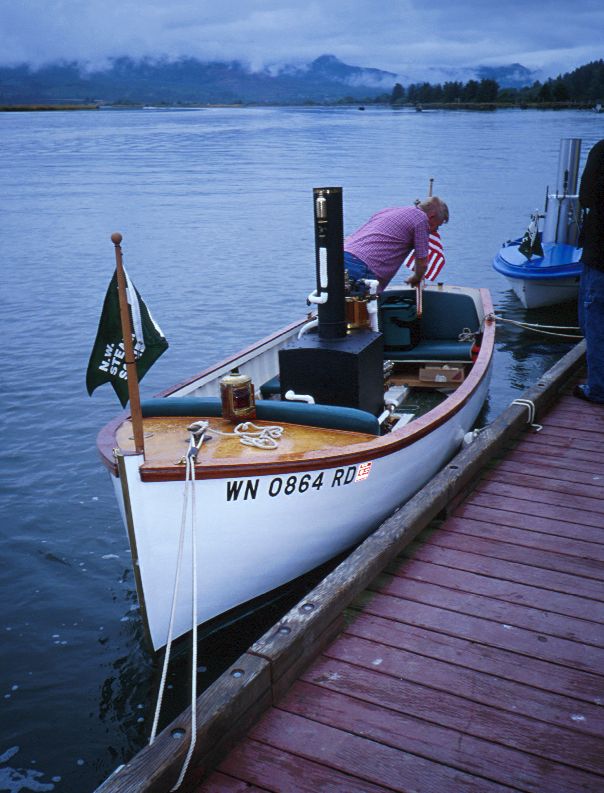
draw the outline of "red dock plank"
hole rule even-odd
[[[573,537],[580,541],[604,543],[604,532],[596,527],[587,527],[575,522],[570,522],[558,520],[554,520],[539,516],[508,512],[489,506],[483,506],[474,501],[470,503],[466,502],[456,509],[455,515],[459,517],[466,517],[484,521],[498,527],[508,526],[566,537]]]
[[[330,674],[342,676],[337,680],[321,680],[319,671],[318,686],[297,683],[280,705],[282,709],[318,723],[328,723],[343,731],[359,729],[356,725],[362,725],[362,736],[410,755],[419,766],[420,777],[414,778],[408,773],[406,781],[399,777],[397,790],[428,789],[422,775],[430,773],[430,790],[493,790],[509,784],[509,766],[513,765],[516,772],[516,783],[535,790],[541,779],[560,775],[569,777],[571,782],[575,774],[557,763],[533,756],[499,745],[485,737],[464,734],[464,739],[460,742],[458,731],[408,715],[398,707],[399,702],[388,701],[388,686],[381,692],[380,685],[382,675],[336,664],[332,664]],[[484,726],[478,716],[474,724],[477,732]],[[585,779],[593,782],[592,774],[580,774]],[[409,773],[411,763],[405,762],[405,770]],[[418,688],[418,696],[422,697],[424,691]]]
[[[562,553],[524,547],[503,541],[507,536],[506,530],[502,532],[502,541],[471,536],[452,531],[444,531],[430,537],[430,544],[439,547],[445,547],[477,554],[492,558],[519,563],[529,567],[566,573],[571,575],[601,582],[601,574],[602,566],[600,562]],[[602,585],[594,587],[594,597],[604,598]],[[482,501],[481,496],[477,496],[475,500]],[[582,587],[579,581],[576,586]]]
[[[267,788],[262,788],[251,785],[246,782],[228,776],[220,773],[213,774],[212,780],[208,780],[197,789],[202,793],[260,793]]]
[[[602,649],[528,629],[509,623],[496,621],[466,614],[444,608],[379,594],[367,598],[363,604],[363,611],[395,621],[401,619],[410,624],[454,636],[466,637],[472,640],[533,657],[590,672],[599,673],[602,668],[603,653]]]
[[[598,479],[591,482],[580,482],[576,475],[568,483],[564,481],[559,469],[547,469],[547,476],[542,468],[536,476],[533,466],[516,466],[514,470],[507,470],[501,466],[496,471],[488,472],[483,477],[485,482],[489,481],[516,485],[521,482],[523,488],[531,488],[548,492],[587,497],[593,505],[593,499],[601,510],[601,503],[600,499],[603,481]],[[579,472],[564,471],[568,476],[577,473],[581,476],[586,477],[585,473]],[[556,475],[552,475],[551,470],[556,471]]]
[[[452,533],[447,537],[448,545],[436,545],[436,541],[429,543],[414,543],[409,549],[408,553],[413,553],[415,559],[478,573],[484,575],[492,575],[506,580],[540,587],[544,589],[578,595],[602,602],[604,601],[604,588],[600,580],[580,577],[572,574],[551,569],[531,566],[521,555],[519,560],[508,561],[499,557],[487,555],[489,546],[481,546],[483,553],[479,553],[472,543],[462,542],[461,545],[470,546],[468,550],[456,547],[458,538]],[[495,545],[496,550],[502,550]]]
[[[399,575],[392,577],[383,576],[376,591],[380,593],[402,599],[407,599],[416,603],[434,606],[461,614],[487,619],[496,623],[525,628],[541,634],[558,637],[600,648],[603,652],[596,654],[604,669],[604,630],[594,622],[564,615],[547,609],[548,605],[545,601],[538,607],[515,603],[480,593],[476,594],[466,591],[461,591],[442,585],[408,578],[404,574],[406,569],[403,565]]]
[[[342,790],[371,791],[376,784],[388,790],[401,791],[417,790],[421,786],[423,790],[440,793],[445,790],[478,793],[502,790],[501,786],[430,760],[374,738],[370,724],[365,735],[356,734],[347,719],[347,709],[351,707],[350,720],[356,724],[355,700],[346,699],[335,726],[276,708],[251,731],[250,737],[290,753],[293,758],[318,761],[325,767],[323,783],[315,787],[303,787],[304,790],[331,790],[328,768],[342,774],[346,773],[357,779],[357,786],[352,787],[352,778]],[[320,713],[321,702],[317,702],[314,713]],[[334,721],[337,709],[333,709],[331,714]],[[295,696],[295,691],[287,696]]]
[[[291,728],[286,736],[278,736],[270,743],[250,738],[236,747],[220,766],[221,771],[232,774],[248,784],[257,784],[262,790],[277,791],[284,793],[314,793],[325,790],[344,793],[386,793],[392,789],[372,784],[365,778],[356,779],[351,775],[293,752],[288,752],[287,748],[296,737],[305,739],[305,736]],[[201,789],[205,793],[219,793],[222,789],[214,784],[214,774]],[[254,735],[262,735],[263,719],[255,730]],[[311,746],[311,754],[321,755],[320,747]],[[277,711],[271,711],[274,716],[273,724],[281,714]],[[312,725],[307,725],[307,730],[311,733]],[[291,740],[279,740],[283,737]]]
[[[567,434],[563,436],[553,433],[546,433],[538,437],[534,436],[523,441],[523,448],[532,452],[540,453],[544,460],[559,458],[571,460],[576,459],[601,465],[602,461],[601,446],[601,439],[594,442],[584,442]]]
[[[517,522],[525,523],[524,527],[516,527],[508,523],[505,535],[506,542],[529,548],[539,548],[545,551],[604,562],[604,543],[588,542],[568,536],[568,529],[564,530],[558,526],[556,521],[549,521],[550,533],[535,531],[521,515]],[[490,522],[475,520],[467,518],[452,518],[443,529],[472,536],[497,539],[501,537],[501,529]],[[604,540],[604,531],[596,530],[601,533]]]
[[[589,470],[573,469],[559,459],[548,459],[546,463],[530,454],[519,451],[508,454],[505,459],[500,461],[497,467],[497,473],[510,472],[515,475],[535,475],[535,466],[539,465],[539,473],[545,485],[550,481],[575,482],[583,484],[592,485],[601,489],[604,484],[604,463],[600,466],[590,465]]]
[[[409,684],[415,684],[443,692],[446,698],[454,690],[455,695],[486,706],[506,711],[515,718],[520,716],[533,718],[537,712],[540,720],[565,728],[589,733],[598,737],[604,733],[604,712],[600,706],[584,703],[579,706],[575,699],[560,696],[554,697],[513,681],[498,680],[497,687],[493,686],[492,675],[426,657],[416,652],[411,652],[378,642],[375,638],[367,640],[346,633],[325,652],[326,658],[353,664],[369,670],[403,679]],[[314,671],[304,678],[315,682],[321,682],[317,676],[317,666]],[[583,719],[575,718],[579,712]],[[440,716],[436,713],[436,720],[440,721]]]
[[[460,744],[468,749],[482,769],[481,775],[496,781],[510,784],[509,767],[504,777],[479,755],[487,750],[485,742],[491,743],[490,752],[504,766],[512,763],[517,769],[521,763],[520,752],[526,753],[523,763],[527,776],[532,769],[533,785],[549,763],[560,773],[564,772],[562,765],[599,772],[601,743],[600,739],[491,707],[447,692],[408,682],[404,677],[404,664],[394,676],[379,669],[365,669],[354,663],[344,663],[330,659],[324,659],[303,676],[305,681],[316,683],[316,688],[339,692],[338,708],[320,691],[307,691],[307,698],[316,702],[305,706],[308,717],[316,721],[328,720],[325,712],[332,708],[328,722],[342,729],[359,731],[375,740],[401,748],[402,738],[406,749],[424,758],[460,767],[464,765],[453,755],[442,751],[443,744],[449,752],[459,749]],[[300,689],[295,687],[278,705],[285,710],[295,709],[300,695]],[[414,745],[413,738],[425,741],[425,746]],[[477,764],[467,769],[477,774]],[[375,660],[383,660],[381,654]]]
[[[509,510],[514,511],[525,511],[527,502],[533,505],[543,505],[551,508],[551,517],[555,519],[557,515],[562,520],[576,520],[586,525],[604,528],[604,503],[601,499],[579,495],[572,495],[523,484],[508,484],[484,479],[477,490],[477,494],[485,494],[502,497],[509,501]],[[519,477],[521,483],[523,477]]]
[[[473,642],[468,639],[449,636],[403,623],[396,623],[361,612],[347,628],[346,635],[366,638],[379,643],[417,653],[424,657],[444,661],[451,665],[489,674],[496,678],[496,686],[500,687],[505,680],[521,683],[533,689],[533,696],[538,698],[541,691],[581,701],[575,706],[581,710],[587,705],[594,705],[599,710],[604,701],[601,676],[545,662],[535,658],[524,657],[520,664],[518,655],[513,652]],[[522,713],[523,703],[511,700],[508,706]],[[559,722],[568,725],[567,711],[561,708]],[[557,702],[557,697],[553,696],[550,701]]]
[[[603,436],[601,441],[604,441],[604,417],[600,416],[593,416],[588,410],[581,413],[576,413],[566,408],[559,407],[549,412],[547,425],[549,430],[551,428],[556,428],[574,437],[580,438],[593,439],[599,434]],[[586,432],[583,422],[588,422],[588,429]]]
[[[563,428],[548,424],[543,426],[542,433],[546,443],[563,445],[567,445],[571,448],[599,453],[601,451],[602,439],[602,434],[598,427],[593,427],[589,430],[583,429],[579,426],[575,427]]]
[[[500,462],[487,469],[473,492],[442,525],[433,524],[354,602],[345,628],[198,789],[204,793],[250,791],[336,791],[376,793],[383,791],[451,792],[534,791],[545,793],[598,792],[604,790],[604,481],[604,411],[564,396],[548,416],[540,433],[526,435]]]
[[[387,570],[407,579],[436,584],[458,591],[484,595],[506,602],[524,605],[599,623],[604,622],[604,604],[593,600],[510,581],[503,578],[497,578],[440,565],[426,563],[416,558],[410,558],[405,565]]]

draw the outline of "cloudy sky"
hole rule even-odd
[[[191,56],[206,60],[242,60],[255,69],[270,64],[307,62],[322,54],[333,54],[350,64],[390,70],[405,80],[438,78],[440,69],[519,63],[548,77],[604,57],[604,2],[598,0],[384,0],[0,0],[0,64],[9,65],[26,62],[36,66],[58,59],[78,60],[95,67],[116,56]]]

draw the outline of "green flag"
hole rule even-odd
[[[109,285],[104,302],[96,338],[87,369],[86,381],[87,391],[91,395],[96,388],[106,382],[111,383],[123,407],[127,404],[129,397],[128,392],[124,345],[121,325],[116,270]],[[139,382],[155,360],[167,349],[168,344],[161,330],[152,317],[140,295],[124,271],[133,329],[133,344]]]
[[[538,229],[538,215],[532,215],[530,224],[523,236],[518,249],[528,260],[534,255],[542,258],[544,254],[539,236]]]

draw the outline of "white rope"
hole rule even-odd
[[[575,327],[540,325],[536,323],[526,323],[502,317],[491,313],[486,319],[494,319],[499,322],[503,322],[534,332],[553,337],[570,339],[578,341],[582,340],[583,336],[581,335],[558,333],[551,332],[545,329],[572,330],[579,331],[581,328]]]
[[[283,433],[283,427],[277,426],[269,426],[261,428],[250,422],[245,422],[235,427],[234,433],[239,436],[242,444],[268,449],[273,448],[277,448],[279,439]]]
[[[189,459],[187,456],[186,461],[186,466],[185,487],[183,497],[183,503],[177,560],[173,589],[172,603],[168,631],[164,661],[160,683],[155,713],[149,742],[150,746],[155,740],[159,720],[171,650],[177,597],[178,592],[183,552],[186,521],[186,516],[188,501],[188,485]]]
[[[171,793],[180,787],[187,771],[196,745],[196,728],[197,724],[196,715],[197,685],[197,567],[196,540],[196,516],[195,483],[195,465],[197,452],[203,441],[203,434],[198,445],[191,438],[191,448],[187,460],[187,472],[190,476],[191,496],[191,533],[192,555],[192,662],[191,685],[191,738],[188,751],[186,756],[177,782],[171,789]]]
[[[556,330],[570,330],[579,332],[581,329],[575,326],[566,326],[546,325],[535,323],[523,323],[523,326],[531,328],[545,329]],[[504,318],[499,318],[505,321]],[[511,321],[510,319],[506,321]]]
[[[171,791],[177,790],[182,783],[192,757],[196,742],[197,659],[197,569],[196,544],[195,464],[197,453],[203,442],[204,436],[202,431],[197,444],[191,436],[189,452],[186,457],[185,485],[183,495],[183,503],[177,560],[173,589],[172,602],[163,668],[149,744],[153,744],[156,736],[163,699],[173,639],[173,632],[182,563],[188,504],[190,490],[191,496],[192,589],[192,672],[191,695],[191,738],[189,748],[178,779]]]
[[[263,427],[259,427],[251,422],[244,422],[237,425],[232,432],[224,432],[208,426],[207,431],[225,437],[238,438],[243,445],[247,445],[265,449],[273,449],[278,447],[278,442],[284,431],[283,427],[275,425]]]
[[[536,409],[534,404],[531,400],[519,398],[515,400],[510,404],[514,405],[515,404],[523,406],[528,409],[529,416],[527,422],[534,431],[538,432],[542,429],[542,425],[534,423],[533,424],[536,413]]]

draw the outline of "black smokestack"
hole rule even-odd
[[[318,336],[323,339],[336,339],[345,337],[347,333],[344,272],[343,221],[342,187],[327,187],[313,189],[314,208],[317,288],[316,293],[319,297],[327,295],[326,302],[318,303]]]

